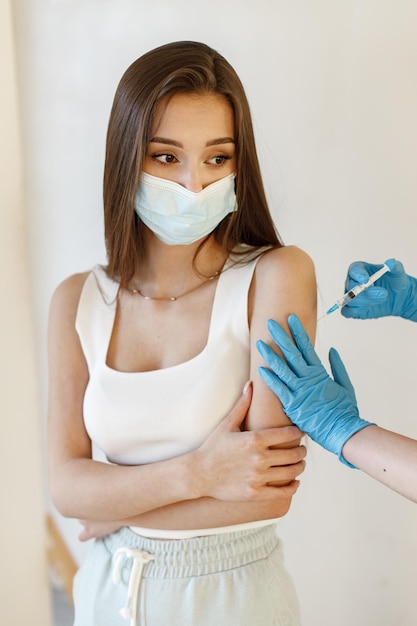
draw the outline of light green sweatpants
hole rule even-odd
[[[297,599],[292,582],[283,565],[280,541],[276,534],[276,525],[256,529],[178,540],[156,540],[143,537],[126,528],[95,542],[76,576],[74,586],[75,626],[300,626]]]

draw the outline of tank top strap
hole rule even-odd
[[[243,343],[249,340],[248,300],[249,290],[258,260],[267,249],[263,250],[249,248],[247,256],[231,254],[224,267],[217,287],[215,300],[213,306],[209,341],[214,340],[216,336],[224,334],[224,327],[227,319],[230,326],[230,330],[236,338],[240,339]]]
[[[105,362],[115,318],[119,283],[109,278],[102,266],[97,265],[92,270],[86,280],[81,293],[76,316],[76,328],[89,369]]]

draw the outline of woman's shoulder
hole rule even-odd
[[[84,285],[91,272],[89,271],[72,274],[71,275],[58,284],[52,295],[50,306],[50,315],[52,316],[57,315],[67,318],[75,319],[77,308]]]
[[[65,300],[72,299],[80,295],[84,285],[87,279],[91,272],[89,270],[84,272],[76,273],[71,275],[58,284],[53,293],[52,299],[59,300],[63,299]]]
[[[314,264],[310,256],[307,252],[295,245],[285,245],[280,247],[272,247],[265,251],[262,255],[263,262],[274,263],[297,263]]]
[[[103,302],[107,305],[114,305],[117,298],[117,293],[120,286],[119,282],[109,277],[104,266],[97,265],[89,271],[74,274],[65,279],[56,287],[51,300],[51,311],[57,309],[63,312],[70,314],[72,318],[75,318],[82,295],[84,292],[94,299],[98,302]],[[88,291],[84,290],[88,283]]]
[[[296,313],[310,331],[314,330],[316,315],[317,290],[314,263],[311,258],[306,252],[295,246],[286,246],[284,247],[271,249],[263,254],[257,265],[254,283],[252,287],[252,301],[253,321],[258,323],[254,327],[259,336],[267,319],[272,317],[286,326],[287,317],[292,313]]]
[[[300,248],[293,245],[276,248],[272,248],[264,252],[259,259],[257,266],[257,274],[268,277],[272,280],[279,278],[302,276],[308,279],[315,280],[315,270],[313,261],[309,254]]]

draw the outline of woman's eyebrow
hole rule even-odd
[[[184,148],[183,144],[173,139],[162,137],[156,136],[150,139],[150,143],[157,143],[174,146],[180,148]],[[221,137],[216,139],[211,140],[206,143],[206,147],[224,144],[229,143],[235,143],[235,140],[231,137]]]
[[[229,143],[231,143],[235,144],[235,140],[231,137],[220,137],[222,138],[215,139],[207,142],[206,145],[207,147],[212,146]]]
[[[179,142],[173,139],[172,139],[157,136],[152,138],[151,137],[150,143],[158,143],[175,146],[181,148],[185,147]]]

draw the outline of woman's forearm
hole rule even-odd
[[[361,430],[348,439],[343,447],[342,454],[345,459],[381,483],[417,503],[417,441],[379,427],[373,424]]]
[[[126,520],[124,525],[139,526],[151,528],[174,529],[212,528],[254,521],[281,517],[287,513],[293,496],[300,484],[294,479],[283,487],[277,487],[277,500],[246,502],[230,502],[209,498],[201,498],[196,500],[179,502]]]
[[[295,492],[299,483],[294,481],[281,489],[281,499],[274,502],[269,501],[257,502],[225,502],[209,498],[181,502],[154,510],[144,514],[110,522],[87,520],[81,520],[83,529],[80,535],[80,540],[86,540],[108,534],[124,526],[133,526],[147,528],[167,530],[190,530],[221,527],[261,520],[278,518],[284,516],[288,511],[292,496]]]
[[[81,541],[108,534],[124,526],[139,526],[157,529],[189,529],[218,527],[266,519],[279,518],[287,513],[292,497],[298,489],[299,483],[296,479],[303,471],[305,466],[304,459],[306,451],[304,445],[295,448],[279,451],[278,456],[282,465],[279,469],[285,486],[274,489],[275,498],[273,500],[241,502],[231,502],[207,497],[179,502],[161,507],[145,513],[131,516],[123,519],[108,521],[85,519],[81,520],[83,528],[80,537]],[[286,433],[286,437],[291,438],[294,426],[280,431]]]
[[[304,467],[305,447],[299,446],[284,450],[273,450],[276,445],[293,439],[301,433],[293,426],[254,432],[242,432],[236,427],[243,421],[250,398],[246,391],[238,401],[233,409],[198,449],[185,455],[168,460],[141,466],[118,466],[78,457],[65,460],[51,463],[50,476],[51,495],[56,506],[63,516],[101,521],[113,521],[143,514],[175,504],[207,497],[223,502],[243,502],[250,503],[266,501],[277,502],[282,500],[283,492],[271,485],[285,477],[287,482],[302,472]]]
[[[200,495],[195,489],[195,483],[189,457],[185,456],[161,463],[142,466],[118,466],[87,459],[72,459],[63,464],[50,475],[50,488],[52,499],[59,512],[66,517],[107,521],[125,518],[180,501],[191,499]]]

